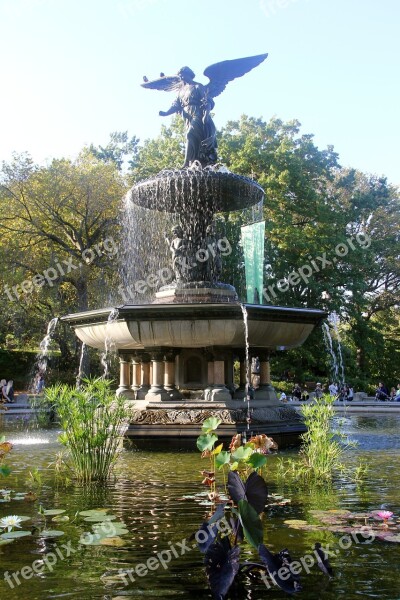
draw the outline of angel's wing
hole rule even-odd
[[[217,63],[207,67],[203,74],[211,80],[206,87],[210,97],[215,97],[223,92],[228,82],[232,81],[234,79],[242,76],[257,66],[267,58],[268,54],[267,53],[239,59],[229,60]]]
[[[179,90],[182,84],[182,80],[177,76],[164,76],[164,77],[143,83],[141,85],[142,87],[150,89],[155,89],[163,91],[175,91]]]

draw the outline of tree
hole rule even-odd
[[[30,307],[31,314],[38,312],[44,313],[45,318],[74,310],[85,310],[102,302],[108,282],[112,282],[116,270],[118,222],[117,218],[120,201],[126,189],[124,181],[113,161],[105,163],[86,150],[74,161],[64,159],[53,160],[49,166],[43,167],[36,166],[28,155],[15,156],[10,164],[4,164],[1,173],[0,202],[0,216],[3,231],[2,248],[4,277],[12,274],[15,284],[3,288],[10,302],[18,301],[23,307],[22,311]]]
[[[152,176],[164,169],[180,168],[184,159],[185,137],[184,126],[184,122],[181,117],[177,116],[171,122],[169,127],[161,125],[161,134],[156,138],[151,140],[149,139],[141,146],[131,162],[131,171],[132,183]]]
[[[133,166],[138,153],[138,149],[139,139],[135,136],[129,139],[127,130],[123,132],[114,132],[110,134],[110,140],[106,147],[101,146],[95,147],[92,143],[89,147],[89,151],[93,156],[102,161],[107,163],[109,162],[114,163],[118,170],[122,170],[124,161],[128,160],[128,165]]]

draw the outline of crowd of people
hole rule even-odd
[[[379,382],[375,392],[375,399],[379,401],[395,401],[400,402],[400,383],[397,384],[397,388],[393,387],[391,388],[390,393],[386,386],[383,382]]]
[[[319,382],[317,382],[313,391],[313,397],[320,398],[326,393],[327,393],[336,400],[343,401],[354,401],[354,389],[352,385],[347,383],[339,384],[332,382],[327,387]],[[379,401],[395,401],[400,402],[400,383],[397,384],[397,388],[392,387],[390,392],[383,382],[379,382],[375,392],[375,399]],[[307,401],[310,397],[310,393],[306,384],[302,388],[299,383],[295,383],[291,393],[289,396],[283,391],[279,397],[280,401],[286,402],[290,400]]]

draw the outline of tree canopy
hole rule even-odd
[[[298,121],[284,122],[276,118],[269,120],[242,116],[239,120],[228,122],[218,135],[219,160],[233,172],[256,179],[265,189],[263,216],[266,223],[263,304],[322,308],[340,315],[340,327],[347,377],[360,384],[379,378],[394,382],[400,380],[399,343],[400,258],[399,253],[399,191],[383,177],[342,167],[334,148],[318,149],[311,134],[304,134]],[[45,322],[53,315],[110,304],[106,290],[119,285],[118,247],[120,232],[121,200],[129,186],[162,170],[182,166],[184,135],[182,119],[174,118],[169,127],[162,126],[160,135],[141,144],[135,136],[129,138],[128,132],[113,132],[107,145],[84,148],[76,160],[55,159],[45,166],[36,165],[27,154],[15,156],[10,163],[4,163],[0,175],[0,216],[3,234],[0,243],[3,292],[1,297],[3,346],[12,331],[12,344],[22,347],[36,342],[45,329]],[[240,226],[252,219],[249,211],[217,215],[218,230],[229,239],[234,252],[225,259],[222,280],[234,284],[240,297],[245,299],[245,284],[242,249],[240,245]],[[274,359],[276,372],[288,368],[300,375],[330,376],[329,366],[320,332],[315,332],[304,346]],[[67,346],[72,344],[72,336],[66,336]]]

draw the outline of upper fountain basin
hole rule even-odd
[[[192,207],[200,209],[207,204],[214,212],[227,212],[241,209],[252,206],[263,200],[264,192],[262,188],[256,181],[230,172],[224,167],[215,165],[203,168],[190,168],[161,171],[154,177],[142,181],[135,184],[128,194],[131,201],[135,204],[149,209],[168,212],[185,213]]]
[[[212,304],[193,304],[126,305],[118,307],[118,318],[108,321],[111,308],[88,311],[67,315],[61,319],[75,328],[75,332],[79,339],[90,347],[104,349],[106,339],[112,340],[118,350],[128,349],[137,350],[159,347],[176,348],[200,348],[214,346],[237,348],[245,348],[245,334],[242,309],[240,303]],[[321,310],[245,304],[248,317],[248,339],[250,346],[268,349],[285,349],[301,346],[311,332],[328,314]]]

